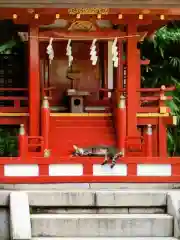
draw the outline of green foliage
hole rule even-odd
[[[9,128],[4,127],[0,128],[0,157],[13,157],[18,155],[18,140],[17,136],[18,130],[15,128]]]
[[[1,45],[0,46],[0,54],[10,54],[12,50],[12,48],[16,46],[17,43],[15,42],[17,41],[12,40],[8,41],[8,42]]]
[[[173,96],[173,101],[168,101],[167,104],[171,109],[172,115],[176,115],[178,119],[178,124],[176,128],[172,128],[168,129],[168,148],[170,156],[180,155],[180,93],[180,22],[174,22],[163,27],[156,32],[154,36],[149,39],[145,39],[145,41],[140,45],[141,51],[141,57],[146,58],[150,60],[149,66],[142,66],[142,87],[160,87],[161,85],[170,86],[176,86],[176,90],[167,94]]]

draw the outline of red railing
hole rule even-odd
[[[19,135],[19,157],[23,159],[25,159],[29,156],[33,155],[34,153],[34,156],[44,156],[44,140],[42,136],[28,136],[24,133]]]
[[[175,90],[175,87],[169,87],[161,86],[161,88],[143,88],[136,90],[141,93],[140,100],[140,106],[138,110],[138,112],[148,112],[146,113],[153,112],[159,112],[161,113],[170,112],[170,110],[166,105],[166,101],[169,101],[173,99],[173,97],[171,96],[166,96],[166,92],[170,92]]]
[[[124,157],[119,159],[116,166],[112,169],[107,166],[100,166],[104,159],[100,157],[79,157],[63,156],[56,158],[53,155],[48,158],[40,157],[32,157],[28,156],[24,159],[16,157],[12,158],[1,158],[0,165],[0,183],[24,184],[50,183],[124,183],[180,183],[180,157]]]
[[[138,91],[140,94],[140,98],[139,109],[137,109],[137,112],[146,113],[157,113],[161,111],[162,107],[166,107],[166,101],[172,100],[174,98],[171,96],[166,96],[166,93],[175,90],[175,87],[169,87],[161,86],[161,88],[143,88],[137,89],[137,93]],[[125,95],[126,97],[127,91],[125,88],[119,89],[111,89],[101,88],[100,87],[99,92],[103,92],[105,93],[109,92],[112,93],[111,100],[110,98],[108,104],[113,103],[112,101],[117,93],[121,93]],[[107,100],[107,97],[105,97],[103,101]],[[168,108],[167,107],[167,112],[171,111]]]
[[[44,97],[43,104],[42,103],[41,118],[42,123],[41,126],[41,132],[42,136],[27,136],[25,129],[23,124],[20,125],[19,140],[19,154],[20,158],[25,158],[33,154],[37,156],[43,156],[48,157],[50,153],[49,148],[49,127],[50,115],[50,111],[47,97]]]
[[[27,106],[28,98],[27,94],[28,90],[27,88],[0,88],[0,92],[3,92],[5,96],[4,96],[0,96],[0,101],[3,101],[4,104],[1,104],[4,106],[0,106],[0,112],[27,112],[28,107],[26,106],[22,106],[22,102],[23,100],[26,104]],[[9,91],[10,92],[12,93],[8,95],[13,95],[16,93],[23,92],[21,93],[26,93],[25,96],[7,96]],[[7,105],[6,107],[6,102],[8,101],[12,101],[12,106],[10,105],[11,106]]]

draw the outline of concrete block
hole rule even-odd
[[[108,190],[106,189],[113,190],[117,189],[122,190],[124,190],[129,189],[129,190],[133,189],[140,190],[148,190],[146,189],[156,190],[154,189],[164,190],[176,188],[179,186],[180,189],[180,184],[176,183],[175,184],[173,183],[90,183],[89,186],[90,189],[103,190],[101,189]]]
[[[30,213],[29,208],[28,195],[24,192],[12,192],[10,195],[10,226],[11,238],[14,240],[30,240],[31,238],[31,230]]]
[[[10,223],[9,220],[9,209],[5,208],[0,208],[0,239],[3,240],[8,240],[10,239],[9,224]]]
[[[142,207],[144,208],[138,208],[140,207],[135,208],[131,207],[133,208],[129,208],[129,214],[156,214],[154,213],[158,214],[162,213],[161,214],[165,213],[165,209],[163,208],[157,208],[153,207],[147,208]]]
[[[48,207],[55,206],[65,206],[69,207],[76,206],[93,206],[95,203],[95,193],[92,191],[80,191],[76,190],[76,191],[32,191],[27,192],[29,197],[29,202],[30,206],[50,206]]]
[[[179,238],[180,238],[180,192],[178,191],[172,191],[168,193],[167,200],[167,210],[168,214],[169,214],[174,217],[174,224],[173,229],[174,233],[174,237]]]
[[[113,206],[132,207],[130,206],[137,207],[150,207],[165,206],[166,204],[166,195],[168,195],[164,192],[154,191],[138,191],[133,190],[129,191],[120,191],[115,190],[117,191],[96,191],[96,202],[97,206]]]
[[[90,238],[83,238],[83,240],[113,240],[111,239],[116,240],[177,240],[176,238],[170,237],[155,237],[148,239],[150,238],[144,237],[130,237],[126,238],[122,237],[123,238],[119,237],[105,237],[99,238],[94,237]],[[73,237],[67,238],[63,238],[65,237],[59,238],[44,237],[42,238],[32,238],[32,240],[82,240],[82,238]]]
[[[73,214],[94,214],[98,213],[105,214],[128,214],[128,208],[81,208],[67,208],[69,207],[63,208],[65,207],[57,208],[52,208],[44,207],[42,208],[33,208],[33,213],[38,214]]]
[[[31,215],[32,231],[32,237],[74,237],[114,237],[157,237],[155,236],[163,237],[168,237],[172,236],[173,232],[173,219],[171,216],[162,214],[97,214],[57,214],[49,215],[44,214],[36,215]]]
[[[65,190],[84,189],[88,189],[90,188],[90,184],[88,183],[54,183],[52,184],[0,184],[0,189],[5,190],[52,190]]]
[[[99,189],[110,190],[120,190],[137,189],[141,190],[154,189],[162,190],[166,191],[167,190],[180,188],[180,184],[178,183],[157,183],[153,184],[149,183],[76,183],[78,184],[72,183],[58,183],[54,184],[0,184],[0,189],[3,190],[54,190],[69,190],[80,189],[78,190],[86,189],[101,190]]]
[[[83,240],[178,240],[177,238],[169,237],[166,238],[162,237],[157,237],[153,238],[155,237],[149,239],[147,236],[147,238],[145,237],[140,238],[138,237],[127,238],[121,237],[123,238],[119,237],[116,237],[118,238],[114,237],[113,238],[111,237],[107,237],[99,238],[94,237],[92,238],[83,238]],[[82,238],[78,238],[74,237],[70,238],[52,238],[46,237],[44,238],[32,238],[32,240],[82,240]]]
[[[10,192],[12,191],[1,190],[0,193],[0,206],[8,206],[9,204],[9,200]]]

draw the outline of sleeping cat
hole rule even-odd
[[[76,156],[104,156],[104,160],[102,164],[100,165],[104,165],[107,164],[109,159],[113,160],[112,161],[111,166],[109,167],[113,168],[116,164],[117,159],[123,156],[123,153],[118,151],[115,147],[111,146],[107,146],[101,145],[97,146],[93,146],[85,148],[81,148],[76,146],[77,145],[73,145],[74,150],[73,155]]]

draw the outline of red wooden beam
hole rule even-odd
[[[159,123],[159,118],[157,117],[137,117],[137,122],[138,126],[143,125],[141,126],[150,124],[153,125],[158,125]],[[167,117],[162,117],[162,119],[163,123],[167,126],[168,125],[173,125],[173,117],[171,116]]]
[[[31,9],[27,8],[3,8],[3,6],[0,10],[0,16],[2,17],[9,16],[15,13],[17,14],[26,15],[30,15],[30,16],[36,13],[44,15],[56,15],[57,13],[63,15],[72,15],[76,16],[77,12],[83,15],[82,8],[77,8],[76,10],[78,11],[74,11],[74,14],[69,14],[70,12],[69,8],[54,8],[56,7],[50,8],[35,8]],[[106,8],[104,12],[108,13],[103,15],[107,15],[122,14],[128,15],[132,15],[137,14],[137,15],[142,14],[154,16],[158,17],[158,15],[162,14],[172,16],[180,16],[180,12],[179,12],[178,8],[156,8],[152,9],[136,8],[120,8],[122,9],[116,8]],[[97,10],[101,8],[92,8],[93,11],[94,12],[90,12],[91,8],[88,9],[89,13],[89,15],[87,12],[83,12],[90,16],[99,14],[101,11]]]
[[[29,134],[35,136],[39,136],[39,125],[40,119],[39,114],[40,116],[40,75],[39,70],[40,72],[39,59],[39,43],[38,34],[39,30],[38,27],[32,26],[30,26],[30,30],[29,33],[30,37],[29,44],[29,114],[30,112],[29,121]]]
[[[137,119],[136,114],[139,104],[139,98],[140,94],[136,91],[140,86],[140,54],[138,49],[137,48],[137,39],[135,38],[128,38],[127,41],[127,81],[126,85],[127,91],[127,134],[128,137],[136,136],[138,135],[137,126]],[[136,24],[132,22],[128,24],[128,27],[127,31],[128,35],[132,35],[136,33],[137,32],[137,28]]]

